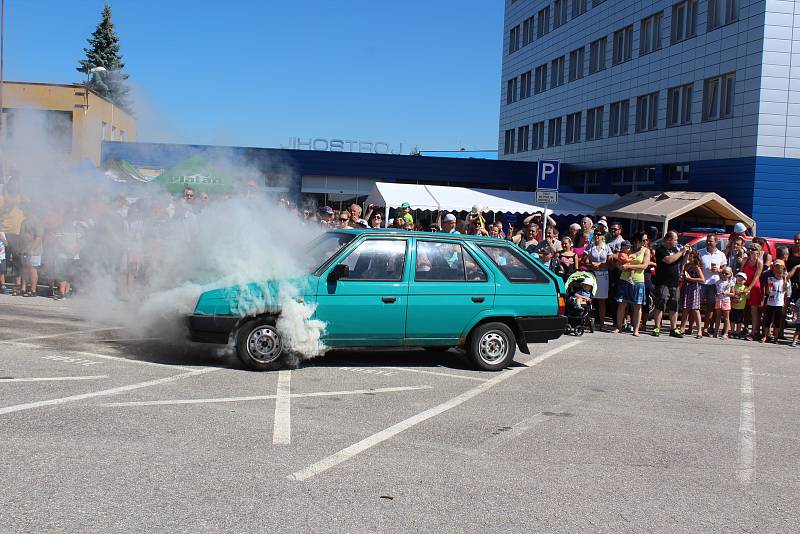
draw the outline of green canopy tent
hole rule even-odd
[[[228,193],[233,191],[236,179],[222,173],[201,156],[192,156],[174,167],[166,170],[154,180],[159,183],[168,191],[172,193],[181,193],[186,185],[196,191],[204,191],[210,194]]]

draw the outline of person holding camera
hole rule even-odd
[[[655,291],[654,327],[651,335],[658,337],[661,332],[661,322],[665,311],[669,313],[670,325],[669,337],[683,338],[683,334],[677,324],[677,319],[679,304],[679,290],[680,278],[683,267],[691,248],[679,246],[677,233],[669,230],[659,245],[655,248],[656,272],[653,280]]]

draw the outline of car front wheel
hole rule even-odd
[[[236,338],[236,348],[238,357],[248,369],[256,371],[270,371],[280,369],[283,364],[281,357],[285,351],[283,340],[275,325],[275,318],[261,318],[246,323],[239,328]]]
[[[507,325],[497,322],[483,324],[477,327],[470,333],[467,345],[467,354],[478,369],[496,371],[506,368],[513,360],[516,349],[516,342],[514,334]]]

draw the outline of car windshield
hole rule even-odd
[[[353,240],[356,235],[336,232],[326,232],[317,238],[308,245],[305,252],[305,260],[308,271],[316,271],[325,264],[343,247]]]
[[[678,243],[683,246],[687,245],[690,241],[691,241],[696,238],[695,237],[687,235],[680,235],[678,239]]]

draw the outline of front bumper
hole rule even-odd
[[[518,327],[524,338],[526,343],[544,343],[561,337],[565,332],[567,325],[567,318],[564,316],[546,316],[544,317],[515,317]]]
[[[188,317],[188,322],[190,335],[190,339],[195,342],[221,344],[227,344],[229,339],[230,334],[234,329],[239,321],[239,317],[227,315],[201,315],[193,314]]]

